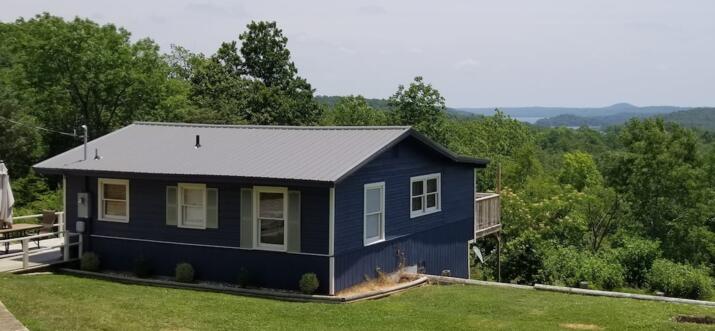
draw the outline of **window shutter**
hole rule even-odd
[[[177,226],[178,222],[178,191],[176,186],[166,186],[166,225]]]
[[[240,247],[247,248],[253,248],[253,237],[254,233],[253,226],[254,221],[253,218],[253,193],[252,189],[241,189],[240,208]]]
[[[287,248],[288,252],[300,252],[301,248],[301,244],[300,240],[301,236],[301,195],[299,191],[288,191],[288,209],[287,220],[288,224],[287,229],[288,233]]]
[[[218,188],[207,188],[206,195],[207,193],[206,218],[206,227],[215,229],[218,228]]]

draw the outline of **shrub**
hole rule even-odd
[[[657,259],[653,264],[651,269],[647,277],[647,281],[651,289],[657,291],[661,291],[670,296],[694,299],[705,299],[710,297],[713,293],[713,281],[705,270],[695,268],[689,265],[681,264],[662,259]]]
[[[660,257],[660,252],[659,242],[635,238],[624,239],[617,251],[616,255],[618,260],[623,267],[625,272],[625,281],[632,286],[641,287],[645,285],[647,275],[656,259]]]
[[[603,255],[595,255],[588,252],[583,252],[573,248],[567,248],[562,247],[550,249],[546,253],[543,272],[544,279],[553,284],[574,287],[579,287],[579,283],[585,281],[596,288],[609,290],[623,286],[624,282],[624,272],[622,267],[613,259]]]
[[[150,261],[142,256],[140,256],[134,260],[134,273],[137,277],[142,278],[146,278],[151,276],[153,272],[153,269]]]
[[[94,272],[99,271],[100,267],[100,260],[98,255],[94,253],[90,252],[85,252],[82,256],[80,263],[80,269],[86,271],[90,271]]]
[[[176,281],[180,282],[189,283],[194,281],[194,276],[195,274],[194,269],[191,264],[187,263],[180,263],[176,265],[175,273],[175,277]]]
[[[299,286],[301,291],[306,294],[311,294],[315,292],[319,286],[319,282],[316,273],[307,273],[303,274],[299,282]]]

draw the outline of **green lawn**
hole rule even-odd
[[[496,329],[519,330],[559,330],[572,323],[576,327],[598,327],[610,330],[638,329],[647,330],[671,330],[675,329],[696,330],[715,329],[711,326],[675,323],[670,320],[675,314],[700,314],[715,315],[715,308],[608,298],[580,296],[537,291],[474,286],[428,286],[411,290],[388,298],[342,305],[286,302],[213,293],[129,285],[65,275],[32,275],[26,276],[0,275],[0,299],[30,330],[230,330],[265,329],[280,330],[289,329],[312,330],[335,329],[360,330],[489,330]]]

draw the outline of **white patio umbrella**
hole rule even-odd
[[[10,180],[9,176],[8,171],[4,163],[0,160],[0,225],[8,224],[12,224],[12,208],[14,204],[14,199],[10,184]]]

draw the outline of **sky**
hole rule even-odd
[[[191,0],[121,1],[83,0],[3,0],[0,4],[0,21],[10,22],[19,17],[30,17],[44,11],[67,18],[78,16],[125,27],[136,39],[150,37],[166,52],[173,43],[209,55],[214,53],[222,41],[235,40],[251,20],[276,20],[289,40],[288,46],[301,75],[309,81],[320,95],[361,95],[374,98],[387,98],[395,92],[399,84],[408,84],[416,76],[422,76],[443,94],[449,107],[569,106],[597,107],[624,102],[642,105],[715,106],[715,0],[581,0],[401,1],[209,1]]]

